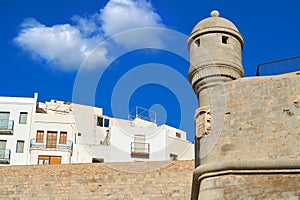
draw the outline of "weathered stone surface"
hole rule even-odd
[[[121,163],[78,164],[58,165],[36,165],[0,167],[0,193],[1,199],[27,199],[34,200],[47,199],[51,200],[62,199],[134,199],[167,199],[190,200],[190,190],[192,181],[193,161],[175,161],[173,162],[151,162]]]
[[[221,135],[210,152],[205,158],[201,159],[201,164],[217,162],[220,160],[245,160],[260,159],[264,160],[269,159],[300,159],[300,123],[299,119],[300,113],[300,109],[294,103],[299,97],[299,91],[295,90],[300,81],[300,76],[293,74],[287,74],[278,76],[266,77],[245,78],[226,83],[222,86],[227,94],[226,103],[226,109],[228,114],[224,113],[223,122],[223,127]],[[248,89],[246,91],[237,89],[240,85]],[[211,108],[212,115],[217,111]],[[231,144],[231,148],[225,146],[227,144]],[[241,99],[238,104],[236,99]],[[212,126],[212,132],[215,132]]]
[[[216,177],[208,178],[202,181],[200,189],[199,194],[200,199],[210,200],[225,199],[230,200],[255,199],[285,200],[289,199],[293,199],[297,200],[300,199],[300,175],[290,174],[271,174],[267,175],[225,175],[220,177]]]

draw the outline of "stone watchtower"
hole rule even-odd
[[[243,38],[234,24],[228,20],[219,16],[219,12],[215,10],[211,12],[211,17],[205,19],[199,22],[194,28],[188,39],[188,47],[190,54],[190,68],[188,73],[191,84],[199,100],[199,107],[196,111],[195,116],[195,165],[196,167],[200,165],[200,139],[211,133],[213,127],[217,133],[221,125],[218,121],[222,121],[222,117],[218,120],[218,114],[213,117],[215,122],[211,122],[211,114],[210,110],[217,107],[219,109],[225,106],[225,100],[219,98],[218,94],[223,91],[213,91],[213,86],[219,85],[224,83],[230,81],[243,77],[244,73],[242,65],[241,51],[242,51],[244,44]],[[211,145],[212,141],[209,142]],[[207,147],[205,150],[208,151]]]
[[[240,199],[300,199],[299,185],[300,179],[300,72],[273,76],[242,78],[244,73],[241,56],[244,43],[243,38],[234,24],[228,20],[220,17],[218,11],[213,11],[210,17],[199,22],[194,28],[188,39],[188,46],[190,53],[190,60],[189,79],[195,92],[199,99],[199,107],[195,112],[195,164],[196,168],[193,175],[192,193],[191,200]]]

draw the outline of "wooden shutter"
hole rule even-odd
[[[59,144],[66,144],[67,142],[67,132],[60,132],[60,135]]]
[[[61,157],[57,156],[51,156],[50,159],[50,164],[61,164]]]
[[[47,137],[46,148],[56,148],[57,142],[57,132],[52,131],[48,131],[47,133]]]

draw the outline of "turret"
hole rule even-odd
[[[205,19],[199,22],[194,28],[188,39],[188,47],[190,54],[190,68],[188,73],[191,84],[200,101],[201,101],[200,94],[202,90],[209,88],[222,83],[243,77],[244,73],[242,65],[241,51],[242,51],[244,44],[243,38],[234,24],[228,20],[219,16],[219,12],[215,10],[211,12],[211,17]]]
[[[242,65],[242,57],[241,53],[244,45],[244,41],[242,36],[235,25],[227,19],[220,17],[218,11],[212,11],[211,16],[199,22],[194,28],[188,39],[188,49],[190,53],[190,68],[188,73],[189,79],[196,94],[199,100],[199,108],[196,109],[195,114],[195,167],[199,166],[201,159],[208,155],[214,146],[221,132],[224,118],[224,114],[226,106],[225,93],[222,87],[214,87],[225,83],[243,77],[244,73]]]

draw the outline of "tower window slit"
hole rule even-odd
[[[198,48],[200,45],[200,38],[199,38],[195,40],[195,44],[197,45]]]
[[[230,38],[226,36],[222,36],[222,43],[224,44],[228,44],[228,38]]]

